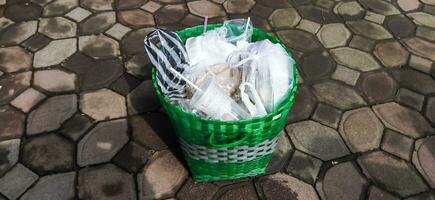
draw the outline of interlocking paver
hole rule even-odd
[[[435,199],[433,165],[434,161],[435,95],[435,0],[199,0],[195,1],[171,0],[7,0],[0,1],[0,199],[74,199],[150,199],[154,198],[185,199],[347,199],[391,200],[402,198],[408,200]],[[289,49],[297,64],[299,85],[294,104],[286,120],[287,133],[280,136],[278,146],[266,171],[267,177],[207,183],[195,183],[183,162],[174,129],[153,92],[150,61],[143,48],[143,38],[156,27],[175,30],[203,24],[205,15],[210,23],[221,23],[225,20],[250,16],[254,26],[277,36]]]

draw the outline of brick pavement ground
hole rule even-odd
[[[387,200],[392,199],[435,200],[435,0],[197,0],[0,0],[0,199],[238,199],[278,199],[305,200],[314,199],[349,200],[356,199]],[[173,131],[152,90],[149,63],[142,47],[142,38],[157,26],[173,30],[201,24],[204,16],[210,17],[210,22],[221,22],[226,19],[250,16],[255,26],[277,35],[292,52],[300,72],[300,85],[295,104],[287,120],[288,124],[279,140],[279,145],[265,176],[232,181],[195,184],[180,157]]]

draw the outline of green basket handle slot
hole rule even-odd
[[[239,146],[239,144],[243,143],[249,135],[250,134],[243,134],[245,135],[241,138],[231,143],[220,144],[216,144],[215,141],[215,132],[212,132],[209,139],[209,144],[210,144],[215,148],[219,148],[232,147]]]

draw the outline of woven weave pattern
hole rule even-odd
[[[218,149],[222,148],[233,149],[242,147],[253,148],[257,145],[267,141],[272,141],[278,137],[279,133],[283,130],[288,113],[294,101],[295,93],[297,89],[297,69],[294,65],[293,83],[293,87],[286,95],[273,112],[269,113],[265,116],[246,120],[230,121],[209,120],[201,118],[192,113],[185,112],[178,107],[170,103],[168,99],[162,94],[156,82],[155,71],[153,68],[153,87],[178,136],[181,140],[190,145],[197,145],[207,149]],[[212,163],[201,159],[195,159],[190,155],[200,155],[199,153],[193,154],[185,150],[184,154],[195,181],[221,180],[239,178],[249,176],[253,176],[264,173],[268,163],[273,155],[265,154],[258,156],[248,161],[245,158],[243,162],[227,162],[235,158],[228,157],[224,160]],[[203,26],[197,26],[176,32],[184,42],[190,37],[201,35],[203,31]],[[285,46],[275,37],[261,30],[255,28],[252,37],[252,41],[257,41],[267,39],[274,43],[278,43],[285,48]],[[220,24],[212,24],[207,26],[207,30],[211,30],[222,25]],[[290,52],[286,49],[290,56]],[[233,156],[229,153],[228,156]]]

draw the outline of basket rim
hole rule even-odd
[[[250,118],[248,119],[237,120],[223,121],[215,119],[206,119],[198,116],[191,112],[187,112],[183,110],[178,106],[171,103],[167,97],[163,95],[157,82],[156,77],[156,71],[155,67],[152,67],[152,84],[155,92],[159,99],[163,100],[165,104],[169,105],[170,109],[173,109],[184,114],[188,117],[207,123],[216,123],[230,125],[236,125],[249,123],[263,120],[268,118],[272,118],[278,115],[290,104],[294,101],[294,97],[296,93],[298,86],[298,80],[297,78],[298,74],[296,61],[293,64],[293,78],[292,89],[287,91],[286,95],[282,99],[278,105],[278,107],[271,112],[263,116]],[[293,56],[291,53],[278,37],[274,36],[267,32],[253,26],[253,32],[261,32],[266,34],[276,41],[271,41],[271,42],[279,44],[285,49],[289,57]],[[199,25],[180,30],[175,32],[179,35],[183,32],[186,31],[199,28],[202,29],[204,25]],[[207,25],[207,30],[211,30],[218,27],[222,25],[221,23]]]

